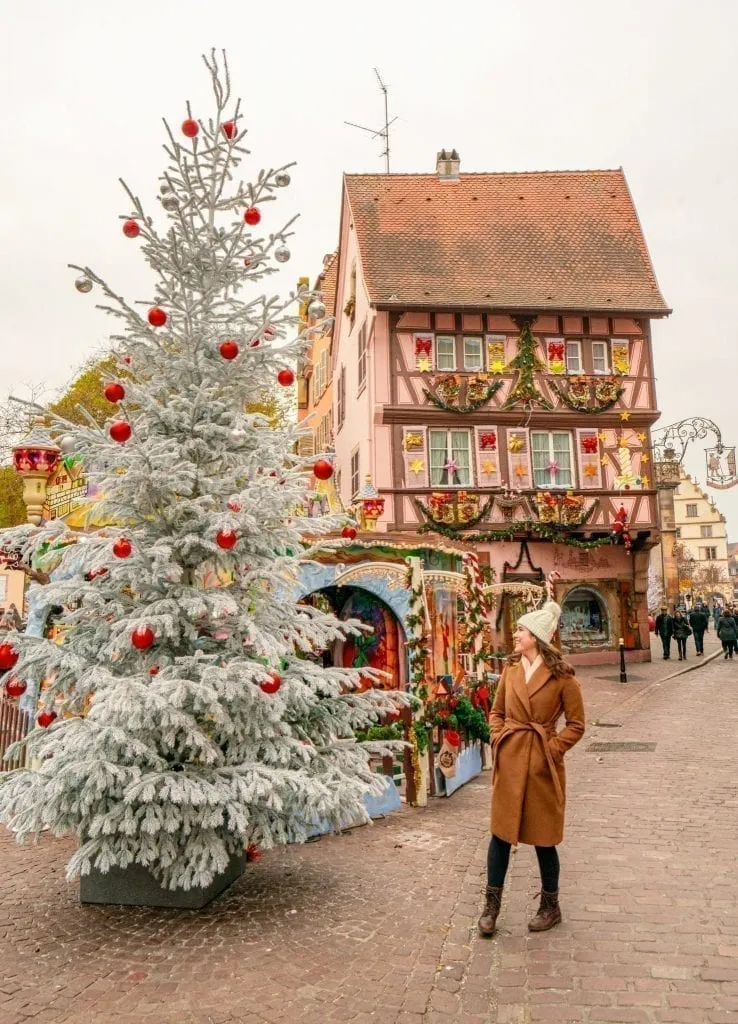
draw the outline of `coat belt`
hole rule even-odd
[[[497,755],[500,742],[515,732],[529,731],[535,733],[541,740],[546,758],[552,778],[557,799],[560,804],[564,804],[564,796],[555,763],[548,742],[549,737],[545,729],[541,724],[534,722],[522,722],[506,717],[504,729],[495,745],[493,773],[493,778],[497,770]]]

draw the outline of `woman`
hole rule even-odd
[[[680,610],[676,610],[673,619],[673,635],[676,640],[678,649],[678,660],[686,660],[686,647],[687,639],[692,633],[689,623],[684,613]]]
[[[732,659],[738,639],[738,630],[734,616],[730,613],[730,609],[726,608],[719,619],[717,626],[717,635],[721,642],[723,647],[725,659]]]
[[[491,839],[488,852],[486,902],[477,927],[485,938],[494,935],[512,843],[535,845],[541,875],[542,889],[539,911],[527,927],[532,931],[546,931],[562,921],[558,900],[559,860],[556,848],[563,838],[565,803],[565,775],[562,756],[581,739],[586,727],[580,685],[558,650],[551,645],[562,609],[550,600],[541,609],[521,616],[517,626],[513,655],[502,674],[490,716],[493,749]],[[559,734],[555,727],[562,713],[567,723]]]

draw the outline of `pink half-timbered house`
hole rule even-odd
[[[657,417],[650,321],[670,313],[659,289],[623,170],[527,173],[460,173],[457,154],[440,153],[434,174],[348,175],[344,177],[332,347],[335,462],[341,501],[349,508],[371,481],[383,508],[375,527],[386,541],[421,534],[475,550],[499,584],[539,580],[557,570],[557,596],[564,608],[560,641],[581,660],[612,660],[622,636],[636,658],[649,656],[646,593],[649,550],[658,540],[658,503],[650,465],[650,431]],[[494,624],[504,634],[519,611],[512,586]]]

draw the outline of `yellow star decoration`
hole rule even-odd
[[[644,475],[641,478],[642,487],[646,489],[648,489],[650,485],[648,476]]]
[[[514,472],[517,477],[521,478],[527,477],[527,468],[522,464],[518,464],[515,468]]]
[[[491,459],[485,459],[481,465],[482,471],[486,474],[490,475],[496,473],[496,465]]]
[[[620,413],[620,417],[621,421],[626,422],[630,419],[630,412],[627,410],[625,410]]]
[[[432,370],[432,365],[430,359],[426,357],[421,357],[417,362],[417,369],[422,372],[428,372]]]
[[[622,448],[627,448],[629,447],[629,443],[627,439],[625,437],[621,437],[619,441],[619,447]]]
[[[489,368],[491,373],[494,374],[500,375],[504,372],[505,366],[504,362],[500,360],[492,362]]]
[[[637,434],[638,439],[643,445],[646,441],[646,434],[642,432]]]
[[[605,432],[606,431],[600,431],[598,435],[599,440],[604,443],[606,440],[607,436]]]
[[[647,454],[643,454],[640,458],[641,464],[645,464],[649,463],[651,457]]]
[[[600,461],[602,466],[605,467],[610,465],[610,460],[608,456],[604,455],[601,459]]]
[[[425,467],[423,459],[415,459],[410,462],[409,468],[411,472],[416,475],[422,473]]]
[[[597,476],[597,466],[591,463],[589,463],[584,466],[584,475],[589,478],[593,478]]]

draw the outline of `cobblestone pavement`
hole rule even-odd
[[[0,1024],[36,1021],[51,1024],[327,1024],[519,1024],[531,1022],[697,1022],[707,1024],[738,1021],[738,876],[734,868],[738,828],[734,738],[738,722],[738,667],[720,659],[698,671],[661,683],[667,665],[632,666],[633,682],[622,687],[612,666],[581,674],[591,722],[602,721],[569,756],[569,826],[562,852],[562,905],[566,922],[549,934],[530,936],[525,926],[537,887],[534,852],[522,846],[514,857],[498,937],[486,942],[475,935],[487,840],[489,775],[484,774],[448,800],[436,800],[425,810],[402,810],[374,826],[265,855],[220,899],[200,913],[79,906],[76,885],[65,882],[63,868],[72,843],[45,837],[37,846],[17,848],[7,834],[0,835]],[[655,742],[654,752],[591,753],[590,742],[615,740]]]

